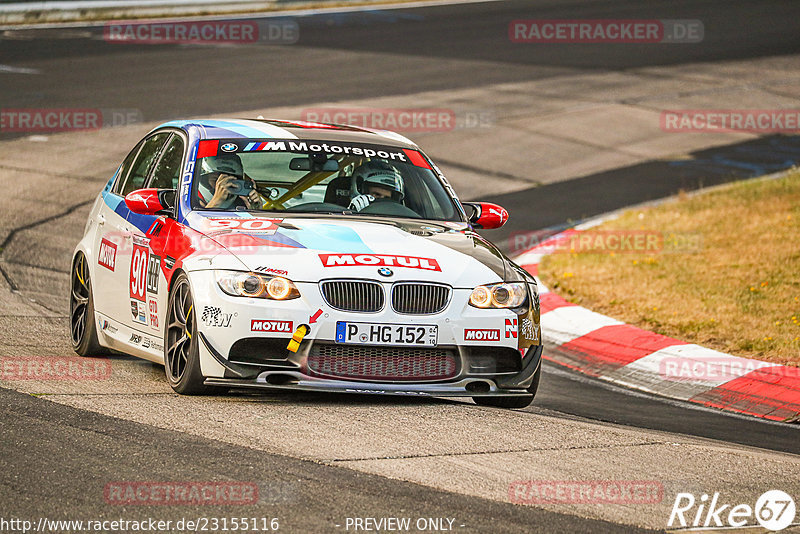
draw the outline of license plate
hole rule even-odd
[[[391,324],[365,323],[338,321],[336,325],[336,342],[354,344],[419,346],[432,347],[437,345],[438,325],[413,325]]]

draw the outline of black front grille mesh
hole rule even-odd
[[[431,314],[439,313],[445,309],[449,301],[451,289],[447,286],[435,284],[417,283],[399,283],[394,286],[392,290],[392,304],[393,308],[397,313],[414,315]]]
[[[327,281],[321,283],[322,292],[326,301],[332,308],[344,311],[359,312],[376,312],[382,309],[384,305],[384,293],[383,288],[378,282],[355,280],[347,281]]]
[[[383,309],[385,299],[383,286],[378,282],[363,280],[334,280],[321,282],[322,294],[326,301],[332,308],[343,311],[356,312],[376,312]],[[393,310],[400,314],[411,315],[423,315],[440,313],[447,307],[451,294],[451,288],[445,285],[429,283],[405,282],[395,283],[391,290],[392,306]]]
[[[351,345],[314,344],[307,359],[309,374],[324,377],[346,378],[359,380],[394,381],[443,380],[455,377],[458,371],[457,360],[452,350],[394,347],[373,347]]]

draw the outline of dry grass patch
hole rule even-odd
[[[616,245],[610,235],[633,235],[637,232],[663,237],[663,247],[638,248],[635,252],[584,253],[579,246],[576,252],[557,253],[544,258],[540,266],[541,278],[547,286],[571,301],[639,327],[736,355],[791,365],[800,366],[800,171],[783,178],[737,183],[723,189],[691,197],[685,195],[656,207],[626,212],[619,218],[587,232],[601,244]],[[686,251],[680,246],[693,240],[697,246]]]

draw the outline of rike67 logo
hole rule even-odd
[[[703,493],[698,500],[692,493],[678,493],[674,502],[667,527],[699,527],[705,529],[716,527],[736,528],[754,525],[753,518],[762,527],[771,531],[779,531],[793,524],[796,513],[796,504],[791,496],[781,490],[769,490],[760,496],[753,507],[745,503],[736,504],[726,503],[718,491],[711,496]]]

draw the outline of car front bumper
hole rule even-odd
[[[281,302],[234,297],[223,294],[212,280],[209,271],[192,273],[193,283],[209,290],[195,291],[198,320],[202,371],[208,385],[232,387],[292,389],[296,390],[428,396],[510,396],[529,395],[528,390],[541,363],[542,346],[540,339],[522,342],[522,331],[517,328],[524,318],[504,309],[478,309],[467,305],[470,291],[455,289],[447,309],[437,314],[414,316],[398,314],[389,307],[373,314],[345,312],[331,308],[323,298],[317,284],[298,283],[302,298]],[[431,363],[427,358],[434,352],[449,360],[447,374],[405,372],[396,377],[326,373],[321,373],[311,362],[323,352],[338,354],[355,350],[361,355],[361,364],[380,366],[373,361],[396,349],[402,351],[415,351],[423,367]],[[430,349],[417,347],[336,343],[336,325],[338,321],[387,324],[437,325],[438,343]],[[310,325],[310,332],[305,336],[296,352],[286,350],[292,335],[300,325]],[[255,323],[264,321],[288,326],[280,332],[263,332],[254,327]],[[493,333],[493,339],[469,340],[466,334],[475,330]],[[405,365],[403,355],[387,365]],[[538,313],[535,328],[538,338]]]
[[[244,365],[226,360],[209,345],[205,337],[201,336],[205,350],[225,369],[225,377],[207,377],[205,385],[239,388],[289,389],[307,391],[440,397],[513,396],[530,395],[528,389],[533,381],[535,373],[540,370],[543,345],[530,347],[522,359],[522,369],[513,373],[471,373],[462,361],[459,374],[451,379],[438,381],[372,381],[368,380],[310,376],[303,362],[311,344],[306,345],[296,358],[265,365]]]

